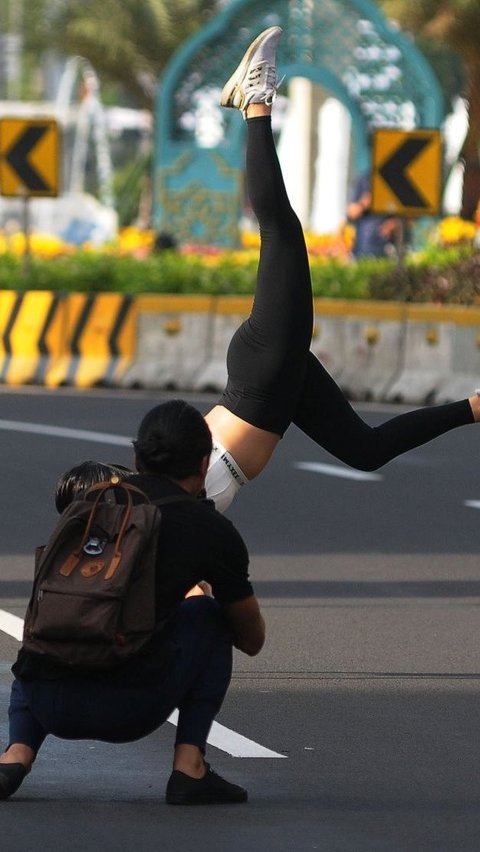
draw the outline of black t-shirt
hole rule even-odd
[[[161,506],[162,520],[159,539],[157,585],[157,618],[161,622],[184,597],[186,592],[200,580],[206,580],[211,584],[214,597],[222,604],[234,603],[252,595],[253,590],[248,578],[248,553],[242,538],[231,522],[215,510],[212,502],[198,499],[168,503]],[[129,478],[129,482],[145,492],[151,500],[182,494],[180,487],[166,479],[143,475],[136,475]]]
[[[241,536],[229,520],[216,511],[211,501],[191,498],[161,505],[162,519],[159,532],[156,596],[157,621],[162,624],[167,622],[183,599],[187,591],[202,579],[211,584],[214,597],[222,604],[228,604],[243,600],[254,593],[248,577],[248,552]],[[63,677],[68,669],[52,660],[27,652],[22,648],[12,669],[16,677],[28,679]],[[128,481],[143,491],[153,501],[167,497],[185,494],[181,488],[169,479],[146,475],[132,475]],[[122,679],[142,679],[137,658],[122,666]],[[155,662],[151,655],[162,664],[161,637],[143,656],[149,667]]]

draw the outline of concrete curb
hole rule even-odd
[[[226,382],[226,353],[232,334],[250,311],[253,297],[215,296],[89,294],[19,293],[0,291],[0,382],[6,384],[28,384],[129,387],[186,391],[220,391]],[[470,395],[480,383],[480,308],[472,307],[316,299],[311,349],[352,400],[399,401],[415,404],[449,401]]]

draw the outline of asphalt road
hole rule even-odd
[[[30,849],[106,852],[176,850],[316,850],[340,852],[478,852],[480,831],[479,661],[480,585],[478,558],[480,427],[464,427],[387,465],[376,478],[353,479],[342,466],[292,428],[266,472],[245,488],[229,513],[250,546],[252,578],[267,620],[268,641],[262,654],[252,660],[237,654],[233,683],[219,717],[227,746],[210,748],[209,757],[215,769],[249,788],[250,800],[246,806],[199,809],[171,808],[162,802],[169,771],[173,733],[170,724],[143,741],[125,746],[47,740],[33,771],[15,797],[1,805],[2,852],[23,852]],[[91,457],[131,464],[131,449],[124,443],[89,435],[48,434],[50,427],[131,437],[140,418],[160,397],[144,393],[11,391],[0,391],[3,501],[0,516],[0,609],[22,617],[30,584],[33,547],[44,540],[54,518],[51,494],[57,474],[77,461]],[[5,742],[11,665],[19,643],[0,629],[0,739]],[[261,746],[283,757],[231,757],[227,744],[238,732],[261,753]],[[367,407],[361,413],[374,424],[400,409]],[[204,411],[213,400],[192,399]],[[27,432],[33,422],[48,428]]]

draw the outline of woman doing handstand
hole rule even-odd
[[[241,109],[246,120],[246,181],[251,204],[259,223],[261,242],[256,291],[251,314],[232,337],[227,356],[228,382],[218,404],[205,416],[215,442],[206,485],[208,494],[221,512],[226,509],[243,483],[258,475],[267,464],[276,446],[291,422],[336,458],[355,468],[372,471],[397,456],[454,428],[480,420],[480,398],[476,395],[458,402],[416,410],[395,417],[376,427],[371,427],[358,416],[340,389],[310,350],[313,316],[312,293],[308,257],[301,225],[288,200],[271,130],[271,108],[277,91],[276,50],[282,31],[279,27],[270,27],[256,38],[222,91],[222,106]]]

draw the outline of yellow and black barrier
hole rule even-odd
[[[206,294],[186,295],[149,294],[137,297],[136,308],[138,319],[136,356],[133,364],[121,380],[122,386],[131,387],[177,389],[194,389],[196,377],[212,359],[213,328],[217,298]]]
[[[162,388],[185,390],[222,390],[226,377],[225,357],[231,334],[250,310],[252,297],[139,295],[135,296],[111,293],[78,293],[26,292],[0,291],[0,383],[10,385],[33,384],[86,388],[94,386]],[[480,308],[442,305],[419,305],[400,303],[317,299],[312,349],[352,398],[411,402],[436,401],[468,395],[477,386],[480,373]]]
[[[52,387],[66,385],[79,387],[116,386],[134,358],[136,332],[135,303],[131,296],[119,294],[59,294],[46,291],[18,293],[3,290],[0,294],[0,383],[12,385],[25,384],[38,384]]]
[[[49,292],[31,292],[19,293],[4,291],[0,293],[0,355],[1,359],[0,382],[11,384],[43,384],[46,370],[51,359],[59,356],[62,344],[59,333],[62,299],[59,295]]]

